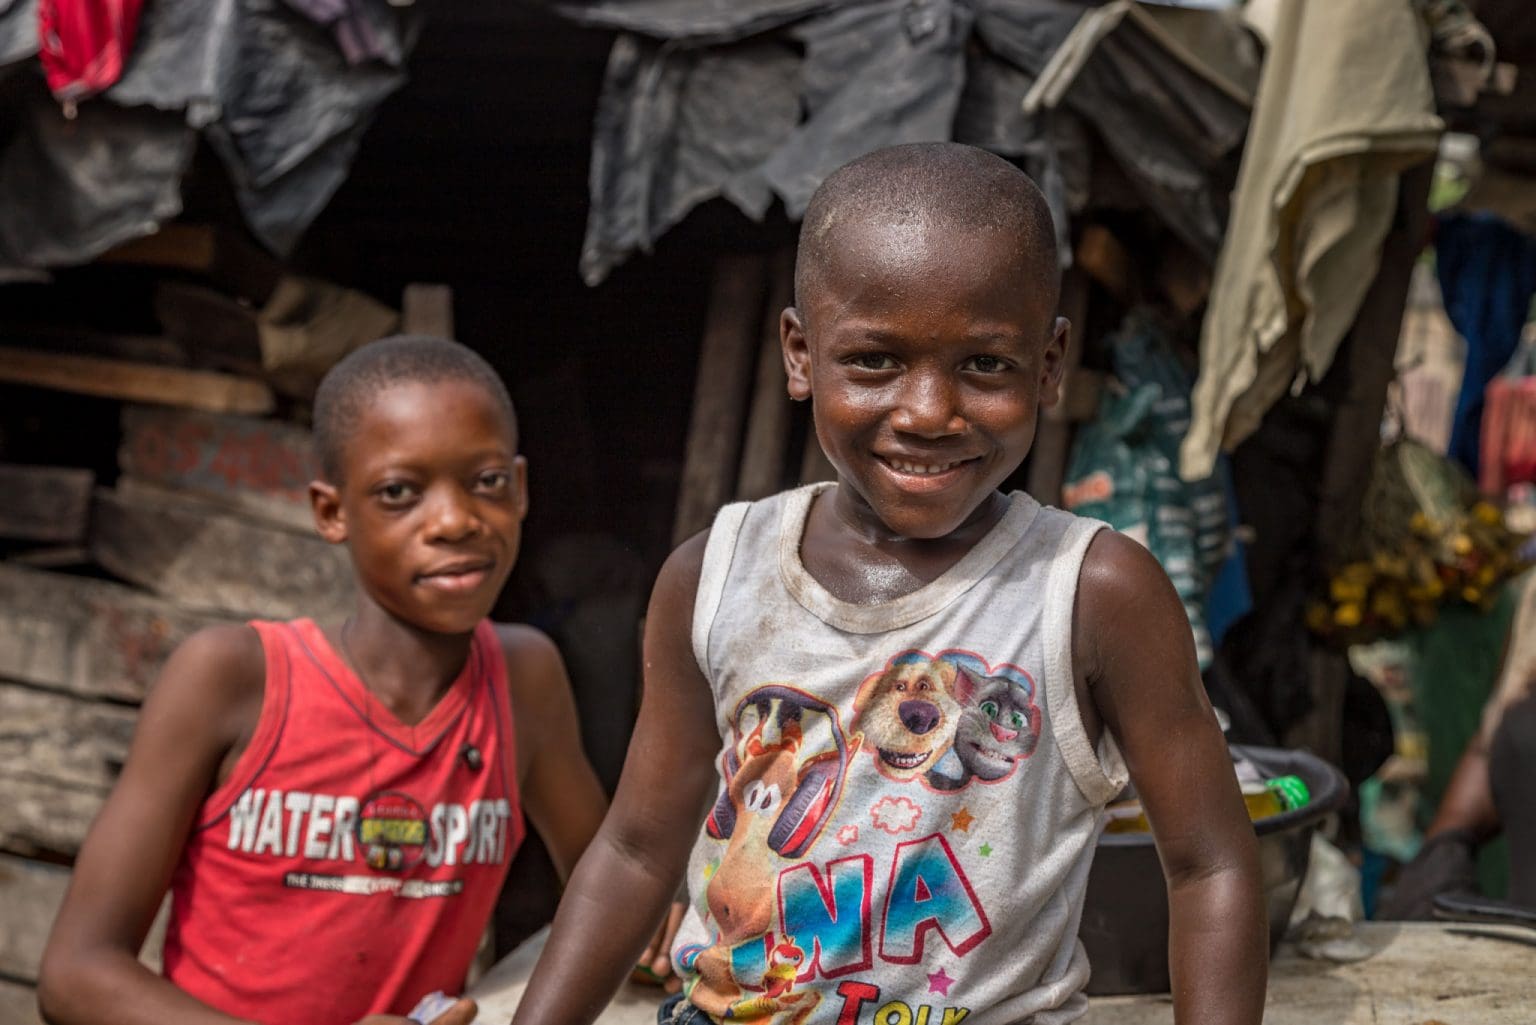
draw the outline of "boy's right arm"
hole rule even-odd
[[[711,692],[691,649],[691,623],[707,532],[685,543],[668,559],[659,576],[649,606],[644,645],[644,694],[616,797],[600,829],[575,870],[557,911],[553,931],[513,1020],[524,1025],[584,1025],[593,1021],[634,967],[678,883],[717,782],[714,760],[719,744]]]
[[[44,1018],[53,1025],[113,1022],[122,1025],[227,1025],[238,1020],[212,1010],[138,962],[137,953],[166,890],[197,811],[216,778],[222,759],[257,720],[264,682],[264,661],[260,639],[249,626],[218,626],[194,634],[171,657],[144,704],[121,777],[90,830],[76,863],[69,888],[49,940],[40,972],[39,1005]]]

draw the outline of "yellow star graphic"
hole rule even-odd
[[[968,832],[970,826],[976,819],[971,815],[967,809],[962,808],[960,811],[952,815],[952,828],[957,831]]]

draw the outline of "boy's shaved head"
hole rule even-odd
[[[1047,310],[1055,311],[1059,285],[1054,226],[1047,203],[1036,185],[1013,164],[982,149],[954,143],[917,143],[881,148],[844,165],[824,181],[810,200],[800,232],[795,274],[796,305],[805,316],[811,299],[835,261],[869,254],[871,243],[900,244],[899,236],[938,229],[956,230],[966,234],[993,233],[1016,240],[1018,265],[1028,279],[1020,284],[1044,289]]]
[[[340,482],[343,450],[362,414],[379,393],[397,384],[463,381],[480,386],[505,413],[516,446],[516,419],[509,393],[498,374],[483,358],[461,343],[431,336],[401,335],[375,341],[356,349],[331,368],[320,383],[314,403],[313,439],[322,473],[331,482]],[[454,410],[443,410],[444,416],[454,416]]]

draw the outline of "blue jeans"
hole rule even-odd
[[[688,1002],[683,993],[677,993],[667,998],[658,1008],[657,1017],[658,1025],[715,1025],[709,1015]]]

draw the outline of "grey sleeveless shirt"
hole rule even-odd
[[[1099,523],[1046,507],[1017,492],[1000,522],[947,573],[901,599],[870,607],[840,601],[808,574],[798,553],[806,516],[821,484],[721,510],[708,541],[693,619],[693,648],[713,693],[720,738],[721,791],[689,861],[690,909],[673,954],[690,1001],[720,1021],[764,1021],[779,1025],[1058,1025],[1083,1014],[1088,966],[1076,933],[1103,806],[1125,783],[1124,765],[1108,733],[1094,751],[1077,708],[1071,661],[1073,607],[1080,564]]]

